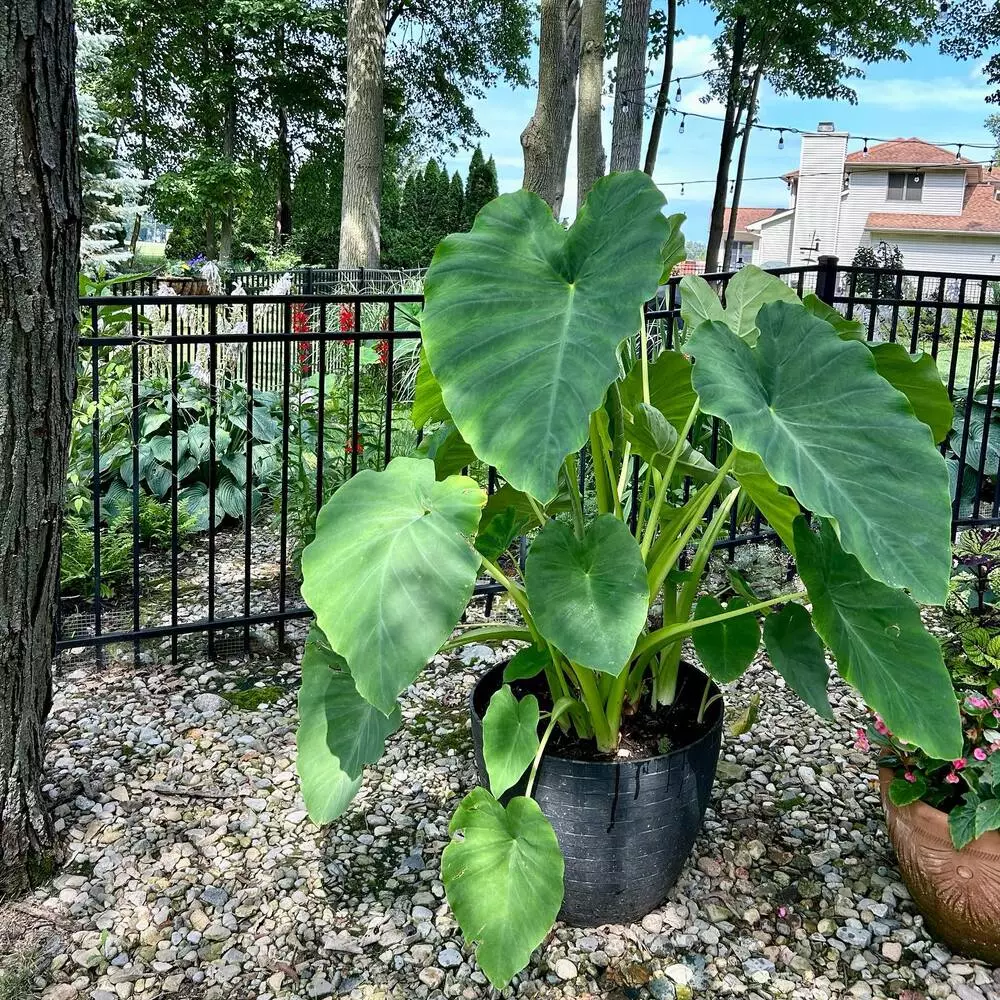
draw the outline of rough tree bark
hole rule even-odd
[[[673,62],[678,0],[667,0],[667,29],[664,53],[664,62],[661,81],[652,118],[644,165],[644,172],[651,177],[654,171],[663,124],[669,99],[669,92],[673,69]]]
[[[583,0],[581,23],[581,57],[579,77],[579,97],[577,143],[577,210],[581,206],[594,183],[605,173],[605,156],[602,137],[601,102],[603,82],[603,67],[605,24],[605,0]]]
[[[287,111],[284,105],[283,93],[276,109],[277,121],[277,154],[278,162],[277,193],[275,215],[275,246],[279,251],[286,245],[292,234],[292,224],[291,203],[292,197],[291,152]],[[278,64],[284,66],[285,56],[285,28],[283,24],[277,27],[275,43],[275,53]]]
[[[734,23],[726,111],[720,143],[720,151],[710,224],[705,267],[706,273],[715,273],[718,269],[722,238],[731,158],[735,144],[738,126],[740,85],[746,39],[746,20],[740,15]]]
[[[645,98],[646,53],[649,30],[650,0],[622,0],[615,84],[615,98],[610,159],[610,171],[636,170],[640,167]]]
[[[539,87],[535,110],[520,138],[524,159],[523,187],[539,195],[552,209],[558,219],[564,195],[566,174],[573,119],[576,111],[576,88],[580,62],[580,0],[541,0],[541,11],[539,55]]]
[[[23,890],[31,881],[31,871],[52,851],[53,833],[40,786],[43,757],[43,725],[51,702],[51,665],[58,590],[61,518],[75,382],[79,243],[81,208],[74,73],[75,44],[71,0],[6,0],[0,20],[0,321],[0,695],[0,899]]]
[[[349,0],[348,10],[347,81],[347,99],[344,132],[344,155],[339,265],[341,269],[361,267],[378,268],[380,260],[380,213],[382,165],[384,145],[383,91],[386,33],[384,0]]]
[[[754,77],[746,111],[746,118],[743,126],[737,167],[730,207],[730,218],[725,238],[724,251],[722,257],[723,267],[728,269],[728,263],[735,237],[738,211],[741,199],[743,179],[744,179],[749,143],[756,114],[758,93],[763,73],[763,67],[759,65]]]

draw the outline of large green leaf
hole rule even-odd
[[[824,302],[813,293],[803,296],[802,303],[810,313],[827,322],[832,326],[842,338],[862,341],[866,340],[864,325],[857,319],[848,319],[832,306]]]
[[[481,559],[471,543],[486,495],[473,480],[456,476],[436,483],[433,463],[427,459],[395,458],[384,471],[362,471],[342,485],[318,514],[315,539],[302,555],[302,593],[333,648],[346,658],[359,693],[387,715],[393,710],[397,696],[405,689],[453,630],[471,597]]]
[[[946,387],[942,381],[936,362],[930,355],[922,353],[911,355],[901,344],[884,342],[867,345],[872,352],[878,373],[892,385],[906,396],[917,418],[930,427],[935,442],[940,443],[950,432],[953,419],[953,407]]]
[[[660,252],[661,264],[661,271],[660,284],[666,284],[669,280],[675,267],[686,259],[687,254],[685,238],[681,228],[687,217],[683,212],[667,216],[668,232]]]
[[[509,686],[505,684],[493,694],[483,720],[483,755],[492,794],[498,798],[518,781],[532,762],[539,748],[538,726],[539,722],[539,705],[534,695],[527,695],[518,702]]]
[[[624,523],[609,515],[601,515],[588,526],[583,539],[577,539],[570,525],[551,520],[533,540],[526,563],[525,582],[529,606],[540,634],[577,664],[617,675],[622,670],[646,621],[649,595],[646,570],[638,544]]]
[[[977,811],[980,804],[978,797],[970,790],[962,804],[952,809],[948,817],[949,830],[954,847],[959,851],[976,838],[976,827]]]
[[[739,451],[733,470],[736,479],[771,527],[790,551],[794,554],[793,523],[802,511],[795,498],[783,492],[770,476],[758,455]]]
[[[504,809],[485,788],[476,788],[464,798],[448,827],[453,839],[443,851],[441,873],[449,904],[467,940],[476,945],[476,959],[493,986],[502,989],[527,964],[535,948],[545,939],[557,916],[563,897],[564,862],[554,831],[534,799],[515,797]]]
[[[749,666],[760,646],[760,627],[755,614],[747,613],[724,621],[702,626],[693,631],[692,638],[699,659],[713,678],[720,683],[730,683],[742,675]],[[713,596],[703,596],[697,603],[694,613],[695,621],[748,607],[744,598],[733,597],[726,608]]]
[[[515,507],[509,506],[486,521],[484,516],[481,520],[481,526],[474,546],[484,557],[493,562],[508,548],[520,530],[520,515]]]
[[[950,567],[950,508],[947,470],[926,426],[916,420],[905,398],[877,374],[871,353],[863,343],[842,340],[829,325],[798,306],[780,302],[765,306],[759,313],[760,341],[754,350],[721,323],[702,324],[687,344],[696,361],[693,379],[705,411],[728,421],[736,447],[759,455],[773,480],[791,488],[800,503],[815,513],[836,519],[845,549],[855,555],[870,574],[890,585],[908,587],[920,601],[941,604],[946,599]]]
[[[904,593],[872,579],[853,556],[844,551],[830,522],[823,522],[819,535],[811,531],[802,517],[794,525],[798,569],[811,600],[814,627],[834,655],[840,674],[860,692],[869,706],[879,713],[896,738],[921,746],[931,757],[948,760],[961,756],[963,739],[957,699],[937,640],[924,628],[917,605]]]
[[[635,172],[610,175],[596,183],[568,233],[554,218],[542,199],[524,190],[496,198],[479,213],[471,233],[452,235],[439,244],[426,278],[422,330],[427,356],[453,421],[481,460],[494,466],[511,484],[545,502],[556,495],[559,470],[566,456],[582,447],[587,437],[588,419],[619,372],[617,347],[625,337],[637,331],[643,303],[655,293],[660,273],[660,249],[667,233],[662,194],[645,174]]]
[[[703,321],[722,321],[734,333],[751,344],[755,343],[758,333],[757,317],[762,307],[769,303],[778,302],[799,303],[795,292],[779,278],[753,265],[746,265],[730,280],[725,289],[726,306],[723,310],[717,295],[705,279],[697,276],[686,276],[681,283],[682,300],[682,317],[690,335]]]
[[[434,461],[436,478],[442,480],[462,471],[475,461],[476,456],[452,423],[448,422],[437,428],[420,443],[418,453]]]
[[[398,706],[387,716],[371,705],[358,694],[345,661],[332,650],[318,629],[312,629],[301,663],[302,679],[299,694],[299,713],[297,766],[305,804],[314,823],[325,824],[340,816],[358,790],[363,767],[378,760],[383,755],[386,738],[402,725]]]
[[[672,350],[665,350],[648,365],[650,404],[662,413],[667,420],[678,432],[682,430],[692,408],[697,400],[692,384],[692,364],[682,353]],[[641,365],[635,364],[621,384],[622,404],[631,410],[643,401],[641,373]]]
[[[417,430],[421,430],[429,423],[449,421],[450,417],[442,399],[440,386],[434,376],[427,361],[425,349],[421,345],[418,370],[415,381],[414,400],[410,419]]]
[[[832,720],[833,715],[828,696],[829,670],[821,640],[813,628],[809,612],[798,603],[789,603],[778,612],[767,617],[764,624],[763,638],[771,663],[793,691],[822,717]]]
[[[504,670],[503,678],[505,683],[511,683],[516,680],[530,678],[536,676],[549,666],[551,659],[550,654],[546,651],[532,645],[519,650],[508,663]]]

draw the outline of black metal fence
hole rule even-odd
[[[81,300],[83,324],[63,558],[60,649],[167,641],[175,657],[181,637],[202,634],[212,657],[247,651],[261,626],[274,627],[280,644],[287,622],[308,617],[298,591],[298,554],[310,535],[316,511],[339,484],[362,468],[380,468],[395,455],[412,453],[420,444],[409,418],[418,359],[419,332],[409,315],[420,294],[308,293],[295,286],[288,295],[248,294],[232,296],[124,295]],[[898,341],[934,357],[956,404],[955,428],[943,448],[953,473],[956,527],[1000,525],[1000,426],[994,429],[1000,290],[994,277],[840,267],[833,257],[816,265],[775,271],[802,296],[811,292],[861,324],[871,339]],[[652,344],[674,346],[680,329],[681,291],[676,277],[646,309]],[[730,550],[774,537],[759,515],[742,522],[734,510],[722,548]],[[710,458],[719,442],[720,427],[716,421],[702,431]],[[491,469],[473,469],[490,491],[497,485]],[[732,274],[710,276],[723,296]]]

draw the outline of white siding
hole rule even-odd
[[[965,168],[955,170],[939,171],[925,170],[921,201],[889,201],[888,196],[888,169],[871,170],[857,169],[850,171],[850,188],[842,203],[836,253],[843,262],[850,263],[859,244],[866,243],[864,232],[869,214],[875,212],[959,216],[962,211],[966,179]]]
[[[898,245],[903,255],[903,267],[907,270],[945,271],[951,273],[980,274],[1000,276],[1000,236],[991,237],[960,234],[929,234],[879,231],[870,237],[873,243],[883,240]],[[866,242],[869,235],[865,233]]]
[[[771,224],[764,223],[760,227],[761,238],[755,256],[754,263],[764,267],[770,264],[788,265],[790,258],[790,249],[794,215],[790,213],[788,216]]]
[[[818,254],[836,254],[838,240],[840,205],[847,138],[846,133],[815,133],[803,135],[802,140],[795,217],[791,241],[791,263],[816,263],[817,251],[812,248],[818,244]]]

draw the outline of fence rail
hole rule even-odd
[[[71,454],[69,543],[65,544],[59,649],[168,640],[175,656],[182,636],[204,634],[210,657],[225,649],[249,650],[256,629],[273,626],[281,643],[288,622],[309,617],[298,593],[297,557],[319,507],[340,483],[363,468],[381,468],[396,455],[412,453],[421,444],[409,418],[419,354],[419,331],[411,317],[419,292],[307,291],[293,282],[287,295],[259,292],[222,296],[128,294],[82,299],[78,401]],[[861,324],[867,338],[899,342],[933,356],[956,404],[954,430],[942,448],[952,473],[955,528],[1000,525],[1000,427],[996,427],[1000,292],[992,276],[883,271],[840,266],[835,258],[821,258],[817,265],[774,271],[800,295],[813,294]],[[683,337],[681,279],[675,276],[646,308],[653,349],[678,345]],[[740,522],[735,507],[719,547],[729,551],[774,537],[761,515]],[[701,432],[711,459],[724,431],[715,420]],[[472,468],[490,492],[498,485],[492,469]],[[708,276],[723,297],[733,273]],[[496,589],[484,583],[479,591],[489,597]]]

